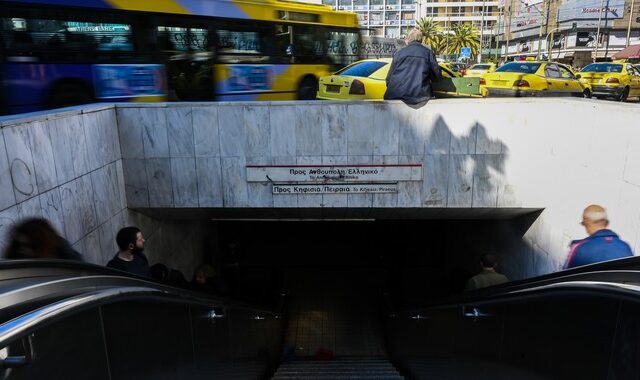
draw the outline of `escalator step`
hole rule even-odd
[[[374,380],[401,380],[403,378],[396,369],[387,359],[380,357],[342,357],[329,361],[307,360],[300,360],[281,364],[272,378],[274,380]]]
[[[392,364],[379,365],[339,365],[335,364],[321,365],[317,364],[313,365],[289,365],[285,364],[280,366],[280,368],[330,368],[353,369],[374,369],[372,370],[382,369],[395,368]]]
[[[274,376],[271,380],[330,380],[328,379],[337,380],[403,380],[404,378],[399,375],[336,375],[332,374],[328,375],[321,375],[310,374],[306,375],[292,375]]]

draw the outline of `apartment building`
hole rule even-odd
[[[493,29],[499,17],[499,1],[458,0],[434,0],[428,1],[421,0],[418,14],[419,18],[431,18],[439,22],[445,32],[451,30],[453,26],[459,23],[473,23],[478,29],[483,31],[483,36],[487,39],[492,35]]]
[[[322,3],[330,6],[337,10],[350,11],[357,13],[362,27],[365,28],[365,35],[390,38],[401,38],[406,35],[409,30],[415,26],[418,5],[416,0],[322,0]]]
[[[499,1],[459,0],[331,0],[322,0],[323,4],[329,5],[337,10],[352,11],[358,14],[361,25],[366,29],[365,35],[392,38],[403,38],[411,28],[416,25],[416,20],[425,17],[434,19],[440,22],[443,31],[447,32],[459,22],[472,22],[479,30],[483,24],[483,36],[487,44],[491,37],[495,24],[498,19],[498,7]]]

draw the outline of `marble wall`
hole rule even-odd
[[[28,217],[44,217],[79,251],[87,262],[103,264],[117,252],[114,234],[128,223],[127,207],[124,189],[124,178],[116,120],[116,113],[113,106],[93,106],[82,108],[71,108],[60,112],[31,114],[1,120],[0,128],[0,250],[5,248],[8,231],[14,223]]]
[[[610,210],[612,225],[636,251],[640,249],[640,173],[640,131],[636,129],[637,105],[577,99],[446,99],[433,101],[423,108],[413,109],[400,102],[317,102],[137,104],[117,105],[126,197],[130,208],[294,208],[303,209],[354,208],[376,210],[399,210],[436,209],[444,216],[455,217],[457,210],[476,210],[476,217],[509,209],[543,210],[527,230],[513,229],[513,243],[503,266],[513,278],[521,278],[561,269],[570,240],[585,237],[585,232],[578,224],[582,209],[590,203],[601,203]],[[269,183],[246,182],[246,165],[417,164],[423,166],[423,181],[399,181],[396,194],[353,194],[273,195]]]
[[[59,112],[0,119],[0,239],[14,221],[32,215],[46,216],[66,238],[92,262],[103,263],[116,252],[113,236],[121,226],[141,223],[155,252],[149,254],[152,261],[161,261],[189,273],[201,251],[196,242],[204,231],[199,224],[149,218],[140,213],[147,209],[235,208],[240,209],[346,209],[371,210],[372,217],[380,210],[397,211],[400,216],[416,210],[433,209],[435,214],[452,218],[474,210],[476,216],[499,215],[500,210],[526,209],[542,211],[523,231],[514,226],[512,243],[506,245],[503,267],[512,278],[521,278],[560,269],[570,241],[586,236],[578,222],[584,206],[597,202],[608,208],[613,227],[636,251],[640,250],[640,132],[637,128],[637,105],[578,99],[454,99],[433,101],[417,110],[398,102],[309,102],[125,104],[73,108]],[[422,164],[423,181],[400,181],[397,194],[351,194],[273,195],[269,183],[246,182],[246,165],[411,164]]]
[[[151,264],[160,263],[182,271],[189,280],[194,269],[201,261],[203,228],[201,223],[155,219],[128,209],[120,139],[117,126],[116,108],[112,105],[94,105],[82,107],[74,107],[50,113],[44,112],[0,118],[0,253],[4,250],[10,228],[17,222],[29,217],[44,217],[82,254],[85,261],[97,264],[106,264],[117,252],[115,236],[120,228],[130,225],[140,226],[147,240],[146,252]],[[162,186],[163,157],[171,153],[188,155],[194,144],[186,146],[169,145],[166,140],[181,141],[179,137],[192,127],[184,127],[185,118],[178,113],[176,119],[164,121],[164,113],[158,113],[156,117],[162,116],[163,120],[152,120],[150,124],[134,123],[135,127],[144,127],[148,156],[157,159],[150,164],[160,172],[150,183]],[[186,206],[197,204],[197,199],[188,199],[194,184],[176,184],[177,202],[172,204]],[[153,128],[167,126],[169,134],[161,145],[152,133]],[[146,175],[133,174],[128,170],[128,188],[135,187],[136,180],[143,180],[146,186]],[[188,173],[189,165],[174,159],[174,173]],[[123,138],[126,155],[133,149],[143,149],[143,143],[136,147]],[[155,196],[153,204],[168,204],[159,198]],[[162,192],[150,191],[155,195],[162,196]]]

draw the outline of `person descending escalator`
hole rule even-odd
[[[465,287],[465,291],[470,290],[474,290],[491,286],[497,285],[508,282],[509,280],[505,275],[501,274],[496,271],[497,261],[494,255],[490,254],[485,254],[481,257],[480,261],[482,268],[482,272],[472,277],[467,283]]]
[[[628,244],[620,239],[618,235],[608,228],[609,220],[606,211],[601,205],[590,205],[584,209],[581,222],[589,236],[583,239],[572,241],[570,250],[563,269],[567,269],[589,264],[633,256],[633,252]]]
[[[107,263],[107,267],[117,269],[144,277],[151,277],[148,261],[143,252],[146,241],[140,229],[136,227],[130,226],[121,229],[116,236],[116,241],[120,251]]]
[[[3,257],[7,259],[62,259],[83,261],[80,253],[73,249],[70,243],[60,235],[48,221],[42,218],[29,218],[15,225],[11,230],[9,234],[9,241]]]

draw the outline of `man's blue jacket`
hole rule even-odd
[[[418,104],[426,101],[432,96],[431,89],[431,80],[437,80],[441,78],[441,71],[434,54],[430,49],[418,42],[412,42],[395,53],[386,79],[387,89],[384,95],[384,99],[389,100],[395,99],[404,101],[410,104]]]
[[[565,265],[565,269],[576,267],[584,265],[626,257],[633,256],[632,250],[627,243],[619,239],[618,235],[612,231],[607,229],[603,229],[596,232],[584,239],[572,241],[570,251]]]

